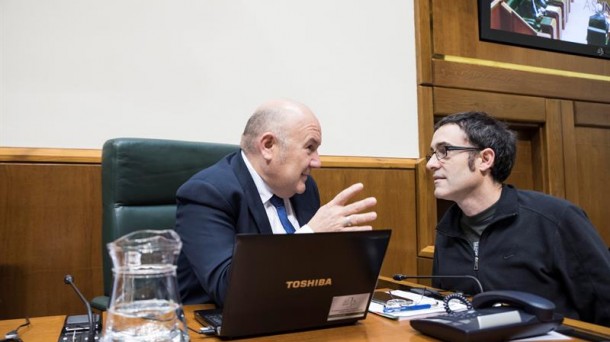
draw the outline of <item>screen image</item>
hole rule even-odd
[[[484,41],[502,43],[545,50],[606,59],[610,59],[610,42],[609,38],[610,22],[610,6],[607,0],[478,0],[480,38]]]

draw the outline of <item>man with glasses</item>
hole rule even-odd
[[[432,174],[435,187],[434,194],[438,198],[455,202],[447,211],[437,225],[433,269],[433,275],[470,275],[478,278],[486,290],[515,290],[533,293],[555,302],[558,312],[568,317],[598,324],[610,326],[610,254],[607,247],[583,211],[570,202],[538,192],[519,190],[503,183],[508,177],[515,162],[516,148],[516,136],[504,124],[482,112],[467,112],[447,116],[436,124],[427,168]],[[433,279],[433,285],[438,288],[474,294],[478,292],[473,281],[466,278]]]

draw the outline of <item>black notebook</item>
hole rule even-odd
[[[271,235],[237,235],[224,307],[220,309],[195,311],[195,318],[204,325],[213,326],[218,336],[231,338],[293,331],[353,323],[366,317],[369,305],[387,248],[391,233],[390,229],[359,232]]]

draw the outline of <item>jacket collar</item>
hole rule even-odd
[[[234,155],[233,161],[231,162],[232,166],[244,192],[244,198],[247,203],[248,209],[255,222],[258,231],[262,234],[272,234],[272,229],[263,204],[260,199],[260,196],[257,188],[241,155],[241,151]]]
[[[497,222],[517,215],[519,206],[518,199],[518,191],[511,185],[503,185],[501,195],[498,201],[495,214],[489,226],[493,225]],[[454,203],[445,213],[437,225],[437,230],[447,235],[456,236],[460,236],[462,233],[459,221],[463,213],[457,204]]]

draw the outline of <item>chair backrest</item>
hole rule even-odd
[[[228,154],[239,150],[239,145],[140,138],[116,138],[105,142],[102,152],[102,193],[103,211],[102,235],[104,294],[110,297],[113,285],[112,264],[106,245],[124,235],[137,230],[148,229],[173,229],[175,225],[176,203],[176,192],[179,187],[197,172],[215,163]]]

